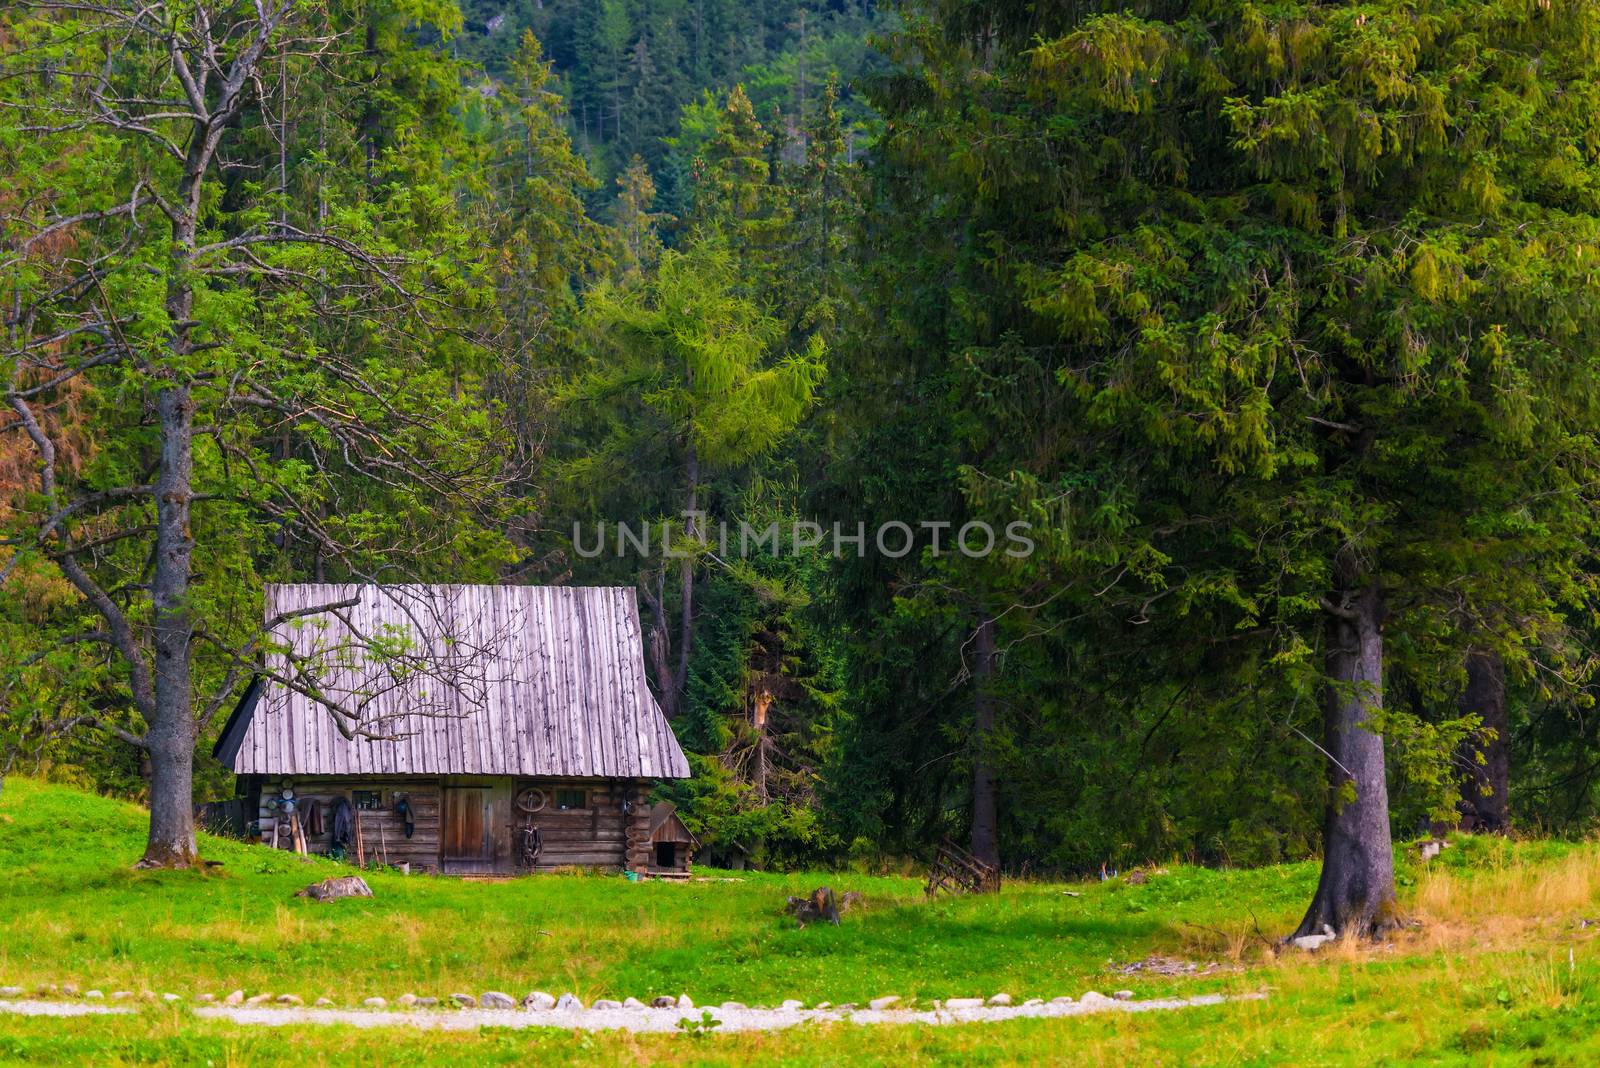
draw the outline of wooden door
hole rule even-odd
[[[472,871],[491,869],[494,862],[491,835],[490,804],[491,790],[487,787],[446,787],[442,792],[440,850],[441,871]]]

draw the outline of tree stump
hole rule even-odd
[[[813,922],[826,921],[836,925],[840,923],[839,911],[832,889],[825,886],[817,889],[807,897],[788,897],[786,910],[795,917],[802,928]]]

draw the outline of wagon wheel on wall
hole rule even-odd
[[[542,790],[532,787],[528,787],[521,790],[515,795],[514,802],[515,807],[520,811],[531,814],[543,810],[546,804],[546,797]]]

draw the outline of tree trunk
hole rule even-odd
[[[678,696],[675,703],[680,702],[686,690],[693,631],[695,556],[691,550],[682,561],[681,582],[681,606],[678,662],[673,681]],[[687,538],[695,538],[700,530],[697,523],[699,474],[697,453],[692,440],[688,445],[685,466],[687,489],[687,506],[685,512],[685,533]]]
[[[764,806],[770,799],[768,791],[769,743],[764,721],[756,728],[757,736],[754,748],[754,763],[753,782],[757,800]]]
[[[1346,587],[1328,607],[1324,744],[1329,761],[1330,792],[1325,827],[1324,854],[1320,880],[1311,905],[1295,936],[1322,933],[1325,926],[1342,935],[1369,936],[1380,933],[1395,923],[1394,873],[1382,737],[1365,726],[1369,714],[1382,708],[1383,626],[1385,610],[1381,591],[1371,582],[1359,588]]]
[[[219,132],[207,131],[192,138],[179,191],[183,211],[172,216],[172,257],[167,269],[165,308],[172,332],[167,344],[173,364],[156,397],[161,452],[154,488],[156,525],[150,585],[153,682],[145,739],[150,761],[150,822],[146,850],[139,867],[190,867],[197,861],[193,808],[192,764],[195,735],[191,679],[192,620],[188,598],[193,542],[191,523],[194,406],[184,365],[190,355],[194,292],[189,272],[196,239],[204,179]]]
[[[646,654],[649,660],[650,676],[653,680],[661,709],[669,720],[675,720],[679,708],[678,695],[674,681],[674,673],[670,666],[670,642],[665,604],[666,564],[659,571],[641,576],[638,589],[650,609],[650,624],[646,644]],[[655,589],[650,588],[653,580]]]
[[[375,88],[381,77],[382,65],[378,58],[378,28],[376,24],[376,16],[369,12],[365,38],[366,54],[373,60],[373,69],[367,88],[363,113],[359,125],[359,133],[365,164],[365,181],[369,187],[375,185],[375,165],[379,154],[378,145],[382,116]]]
[[[1493,731],[1493,737],[1463,742],[1459,756],[1466,768],[1461,781],[1461,830],[1503,833],[1510,828],[1508,803],[1509,753],[1504,664],[1498,654],[1488,650],[1474,650],[1466,657],[1467,679],[1460,703],[1460,713],[1480,716],[1485,731]]]
[[[193,541],[190,527],[193,407],[188,387],[174,384],[162,390],[158,398],[162,448],[159,474],[155,485],[157,526],[151,587],[154,666],[154,714],[146,735],[151,767],[149,836],[141,867],[189,867],[197,860],[192,798],[192,770],[195,730],[191,699],[190,654],[193,628],[188,606],[189,580]]]
[[[995,711],[990,688],[995,654],[994,621],[985,615],[979,622],[974,639],[974,668],[973,796],[972,803],[971,852],[976,859],[997,868],[1000,862],[998,839],[998,785],[993,772],[991,746],[995,723]]]

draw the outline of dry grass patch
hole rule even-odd
[[[1594,907],[1600,888],[1600,852],[1588,849],[1576,850],[1559,859],[1535,864],[1519,858],[1508,847],[1494,852],[1491,866],[1463,873],[1440,866],[1422,868],[1411,903],[1419,919],[1447,922],[1475,923],[1488,919],[1511,917],[1532,920],[1572,915]]]

